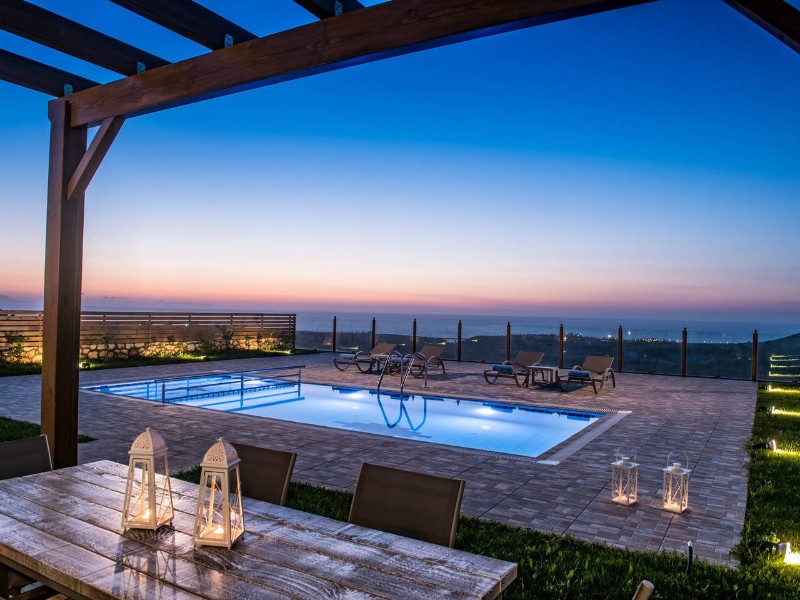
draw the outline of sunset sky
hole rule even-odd
[[[719,0],[668,0],[482,39],[329,73],[127,120],[86,195],[84,308],[197,307],[230,310],[372,310],[628,316],[686,316],[800,321],[800,110],[800,56]],[[0,81],[0,159],[2,234],[0,238],[0,308],[41,307],[49,129],[46,96]],[[175,62],[205,49],[103,0],[33,2]],[[315,20],[290,0],[206,0],[200,2],[261,36]],[[0,32],[0,47],[105,83],[117,75]]]

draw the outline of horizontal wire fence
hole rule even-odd
[[[336,352],[368,351],[378,342],[393,342],[402,354],[414,353],[425,345],[443,345],[442,359],[459,361],[496,363],[511,359],[521,350],[545,352],[543,364],[569,368],[581,364],[587,355],[614,356],[614,369],[619,372],[645,373],[737,379],[791,381],[800,380],[800,333],[781,339],[759,342],[757,329],[753,331],[752,341],[718,343],[692,340],[692,332],[685,329],[669,333],[670,337],[630,339],[625,337],[625,330],[621,325],[614,336],[594,337],[570,330],[568,325],[561,325],[549,333],[514,333],[511,321],[496,325],[496,333],[470,336],[468,323],[454,319],[452,326],[435,336],[426,335],[424,326],[411,318],[405,331],[390,331],[376,318],[355,323],[348,321],[344,326],[333,316],[330,328],[324,331],[299,330],[297,344],[299,348]]]

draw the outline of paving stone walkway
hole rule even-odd
[[[337,489],[353,490],[362,461],[466,479],[463,514],[630,549],[685,552],[688,540],[693,542],[696,557],[715,563],[736,564],[730,553],[743,527],[747,490],[747,454],[744,447],[752,429],[757,385],[751,382],[619,373],[615,389],[608,384],[598,396],[588,387],[565,392],[544,388],[519,388],[509,379],[490,386],[482,378],[483,364],[446,362],[448,375],[431,377],[427,391],[431,394],[544,406],[582,408],[612,412],[618,421],[607,427],[602,419],[533,461],[412,441],[183,406],[168,405],[81,391],[78,429],[97,440],[79,446],[79,462],[108,459],[126,463],[131,442],[147,425],[156,428],[169,443],[171,470],[194,467],[217,437],[299,452],[293,479]],[[332,366],[331,354],[320,354],[82,372],[81,385],[140,380],[218,370],[234,371],[304,364],[303,381],[374,388],[378,378],[352,369],[342,373]],[[689,510],[679,515],[661,510],[662,469],[671,450],[684,450],[694,471],[690,486]],[[0,377],[0,415],[38,422],[40,415],[40,376]],[[635,453],[640,466],[639,503],[629,507],[610,502],[610,464],[617,449]],[[386,377],[384,390],[398,390],[399,377]],[[422,380],[410,380],[405,391],[423,391]]]

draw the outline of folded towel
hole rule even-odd
[[[339,360],[352,360],[357,356],[354,354],[350,353],[348,354],[339,354],[336,358]]]
[[[513,374],[514,370],[512,365],[497,364],[493,364],[491,370],[496,371],[494,372],[509,374]]]
[[[578,370],[568,370],[568,377],[585,378],[591,378],[592,374],[590,371]]]

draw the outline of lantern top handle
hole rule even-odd
[[[689,462],[688,455],[682,450],[674,450],[668,454],[666,468],[673,468],[678,469],[683,468],[684,470],[691,471],[689,468]],[[677,454],[682,455],[684,459],[684,463],[672,462],[672,457]]]
[[[206,453],[200,466],[210,468],[220,468],[222,467],[229,468],[234,466],[241,462],[235,449],[231,444],[220,437],[214,445],[212,445]]]
[[[138,436],[134,441],[129,452],[130,455],[155,455],[167,453],[167,446],[165,440],[158,432],[147,427],[145,431]]]
[[[615,452],[615,462],[617,462],[624,458],[628,458],[630,462],[635,462],[636,458],[636,450],[629,454],[623,454],[618,446]]]

